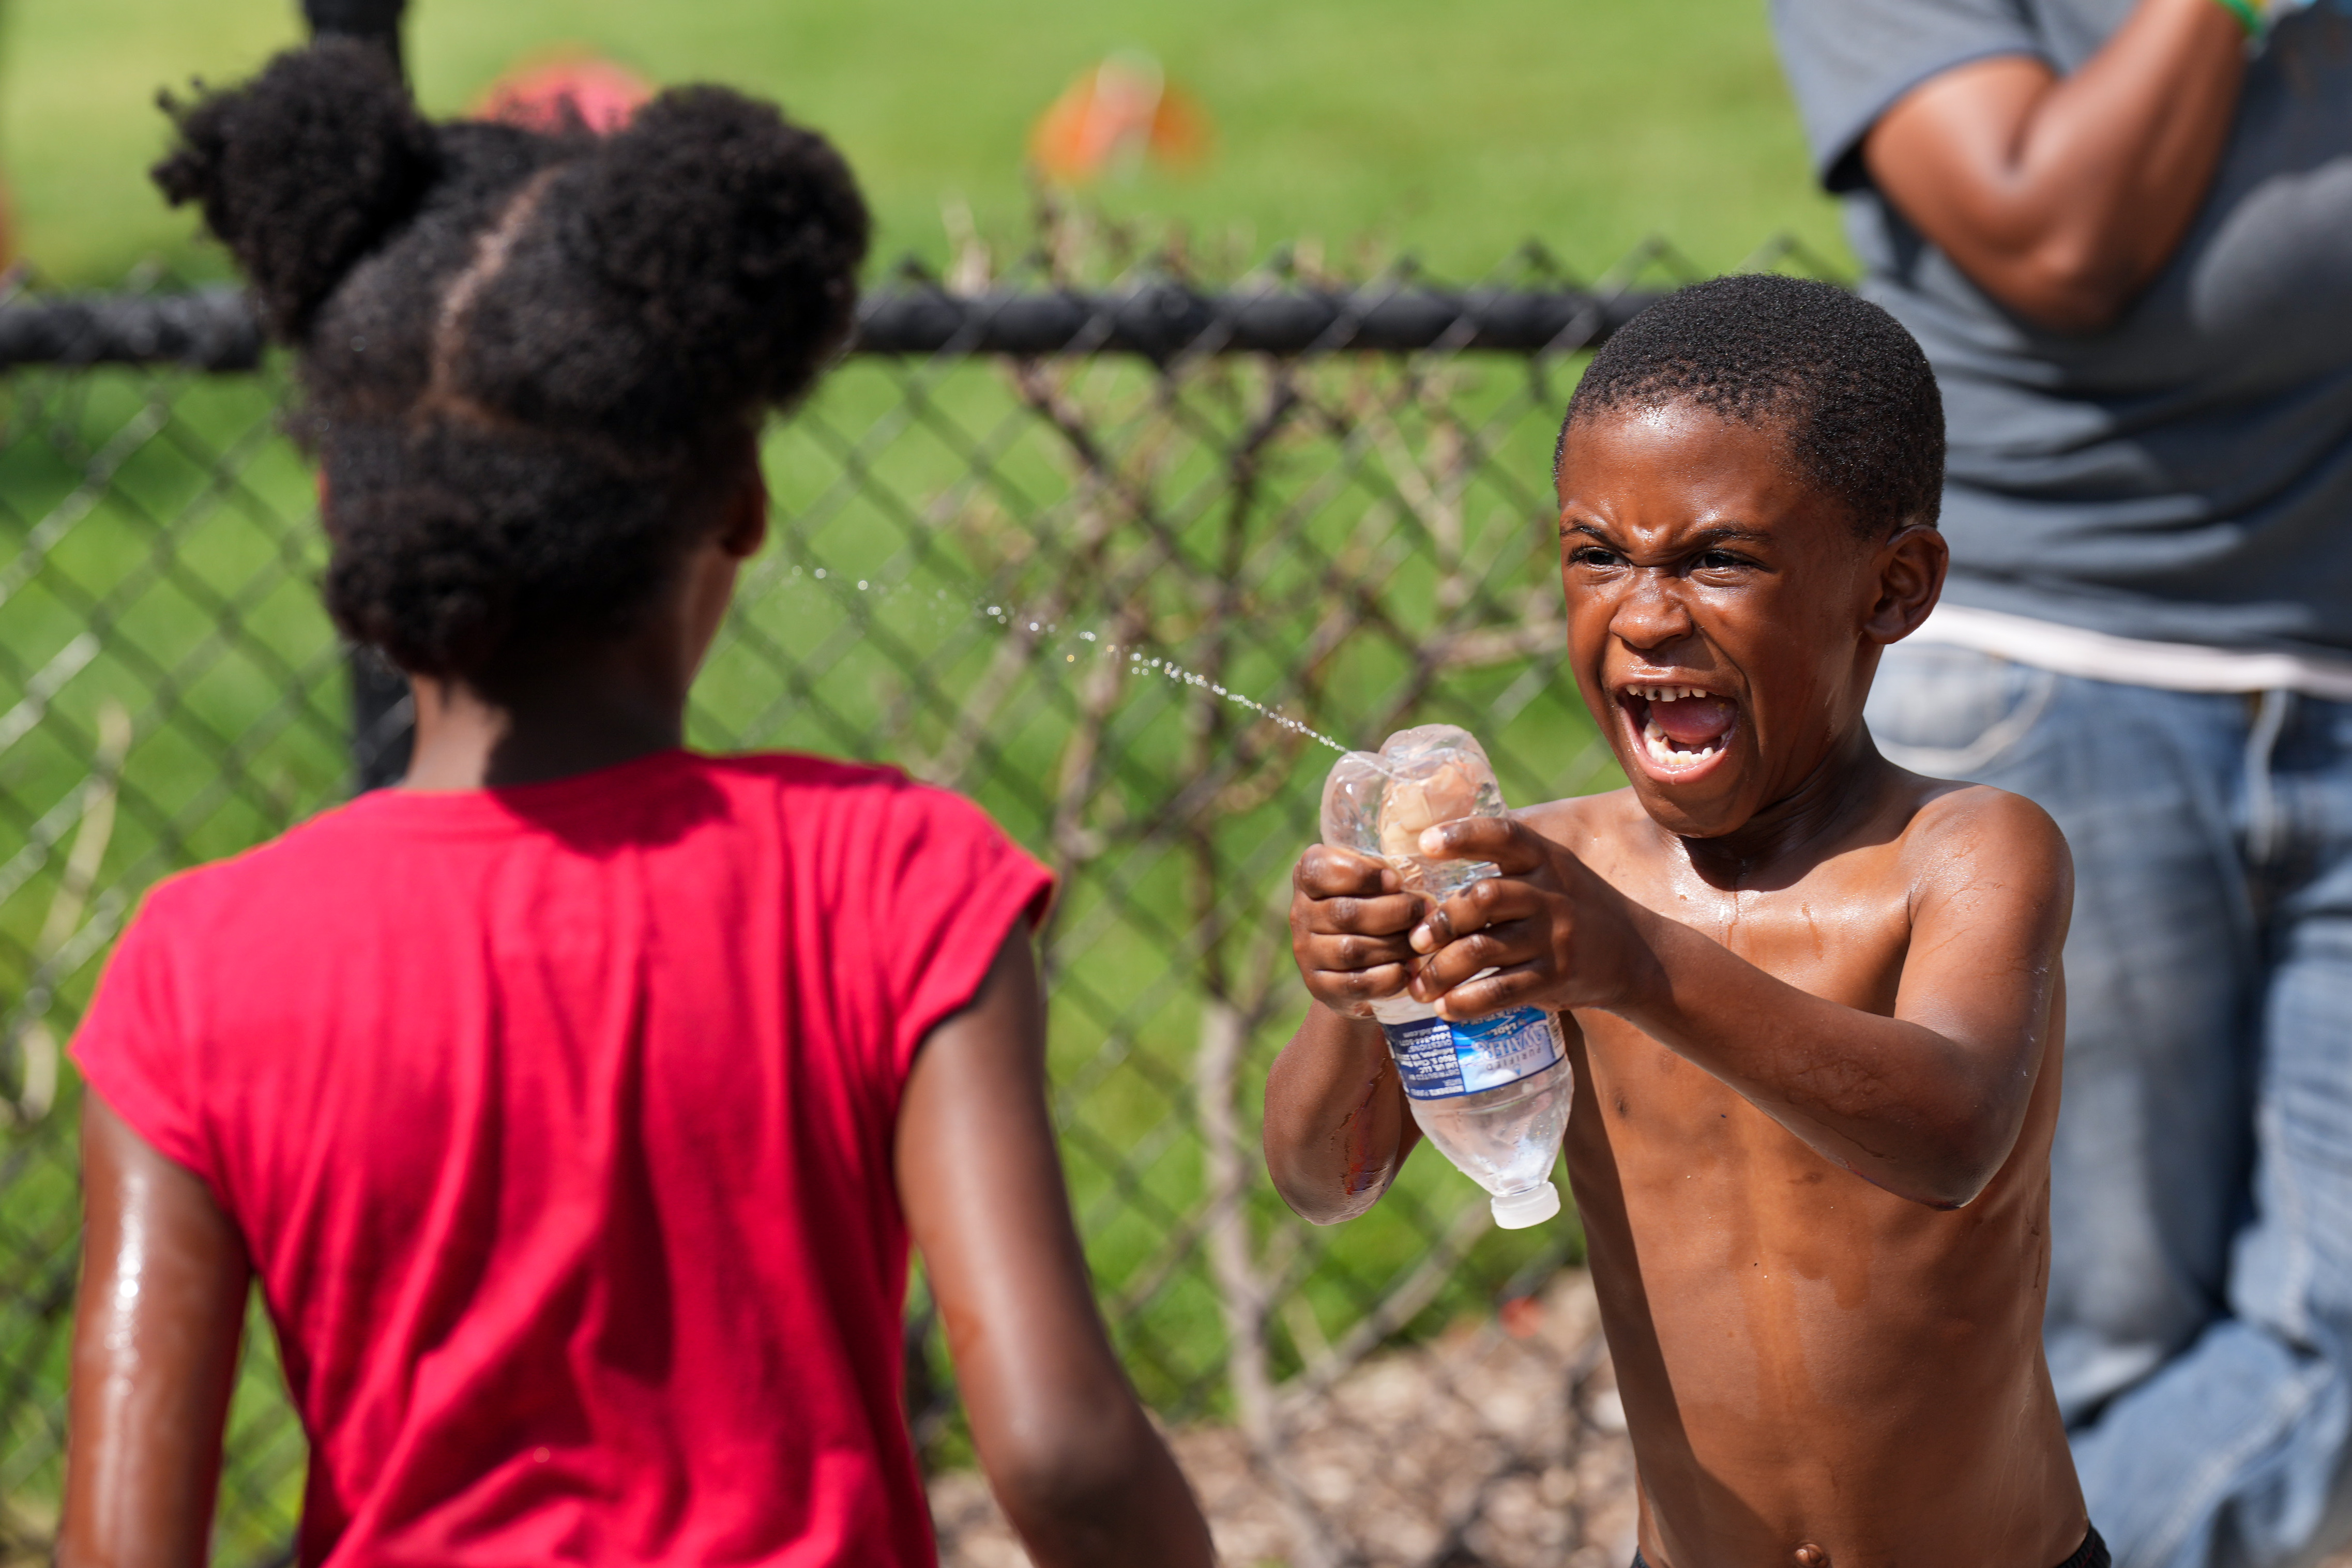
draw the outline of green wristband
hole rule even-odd
[[[2240,23],[2250,38],[2259,38],[2265,30],[2264,18],[2260,9],[2250,0],[2217,0],[2220,4],[2231,13]]]

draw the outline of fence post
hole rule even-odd
[[[406,0],[303,0],[303,10],[313,37],[349,36],[376,41],[388,51],[396,66],[404,69],[401,42],[400,26]]]
[[[413,725],[413,706],[405,679],[371,649],[354,646],[346,650],[345,663],[351,686],[352,711],[351,738],[355,792],[394,783],[407,769]],[[400,26],[407,0],[303,0],[303,10],[313,37],[343,36],[367,39],[383,47],[404,74]]]

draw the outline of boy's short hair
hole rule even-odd
[[[1601,413],[1685,401],[1743,423],[1780,423],[1788,431],[1791,454],[1805,482],[1843,503],[1864,538],[1878,538],[1906,524],[1937,524],[1947,448],[1942,407],[1935,376],[1916,341],[1885,309],[1821,282],[1767,274],[1726,277],[1682,289],[1639,313],[1601,347],[1570,399],[1553,461],[1557,472],[1570,428]]]

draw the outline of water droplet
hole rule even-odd
[[[824,580],[827,576],[826,569],[821,567],[816,569],[814,575],[817,580]]]
[[[862,579],[857,580],[857,588],[862,591],[867,591],[869,584],[867,580]]]

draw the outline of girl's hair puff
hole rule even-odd
[[[174,204],[194,200],[247,277],[272,332],[296,348],[304,398],[293,428],[322,458],[329,486],[327,604],[341,629],[410,670],[446,676],[477,672],[518,645],[624,632],[656,596],[736,475],[762,414],[802,397],[848,337],[870,222],[849,170],[828,142],[764,104],[716,86],[665,92],[612,137],[420,119],[384,55],[359,41],[328,40],[280,56],[247,85],[167,105],[181,138],[154,177]]]

